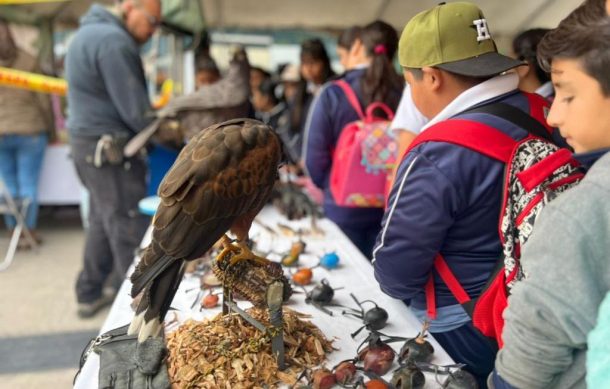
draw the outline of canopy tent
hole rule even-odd
[[[227,28],[262,29],[287,28],[322,29],[340,29],[356,24],[363,24],[375,19],[383,19],[400,30],[409,19],[417,13],[438,3],[436,0],[299,0],[199,0],[209,28]],[[492,33],[503,36],[511,36],[524,29],[535,27],[553,27],[583,0],[515,0],[511,1],[483,0],[474,0],[483,10],[493,29]],[[56,0],[1,0],[0,4],[17,3],[31,3],[27,4],[0,7],[0,14],[5,15],[8,9],[19,9],[24,11],[23,22],[41,17],[52,17],[60,24],[75,25],[80,17],[93,2],[112,4],[114,0]],[[192,16],[192,0],[163,0],[165,15],[170,8],[174,14],[179,4],[183,4]]]
[[[255,1],[233,0],[200,0],[203,5],[203,10],[208,28],[212,29],[235,28],[265,29],[274,28],[341,29],[354,25],[362,25],[376,19],[381,19],[389,23],[400,31],[411,17],[419,12],[438,4],[438,0],[312,0],[305,1],[295,0],[259,0]],[[508,1],[486,0],[473,0],[483,11],[488,20],[494,37],[503,46],[521,31],[529,28],[542,27],[552,28],[584,0],[516,0]]]
[[[437,4],[438,0],[267,0],[162,0],[164,25],[174,31],[198,34],[206,28],[219,31],[234,29],[245,31],[295,29],[337,31],[356,24],[362,25],[376,19],[385,20],[400,31],[409,19],[417,13]],[[491,28],[491,32],[502,51],[507,51],[513,36],[523,30],[535,27],[553,27],[583,0],[514,0],[510,2],[493,0],[474,0],[483,10]],[[40,30],[40,37],[37,43],[40,58],[45,62],[52,63],[53,29],[76,26],[80,18],[94,2],[111,5],[117,0],[0,0],[0,15],[15,23],[34,25]],[[181,39],[175,38],[172,45],[173,58],[180,58],[183,43]],[[175,68],[183,68],[179,59]]]

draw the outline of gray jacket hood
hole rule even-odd
[[[89,24],[103,24],[108,23],[113,24],[125,29],[123,24],[117,15],[113,14],[109,9],[99,4],[93,4],[90,9],[86,14],[81,17],[80,22],[81,26]]]

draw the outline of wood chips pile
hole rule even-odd
[[[312,368],[322,363],[325,359],[325,355],[333,350],[332,344],[314,324],[303,320],[306,316],[284,307],[284,336],[287,370],[279,371],[271,349],[270,336],[259,331],[236,314],[229,317],[218,315],[212,319],[201,322],[190,320],[168,336],[167,345],[169,350],[168,369],[172,388],[209,388],[228,389],[277,387],[280,381],[293,386],[298,376],[306,368]],[[268,315],[265,309],[252,308],[247,313],[268,326]]]

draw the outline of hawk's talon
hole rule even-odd
[[[232,266],[240,262],[245,260],[249,260],[261,265],[265,265],[269,263],[268,259],[255,255],[250,249],[245,242],[238,242],[237,245],[239,248],[239,254],[235,255],[230,259],[229,266]]]

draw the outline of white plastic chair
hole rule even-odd
[[[0,264],[0,271],[6,270],[10,266],[13,261],[20,237],[23,234],[35,250],[39,246],[25,223],[24,216],[26,213],[31,199],[23,199],[18,206],[18,205],[9,192],[2,178],[0,178],[0,215],[9,215],[15,218],[16,222],[16,225],[10,238],[8,249],[4,259]]]

